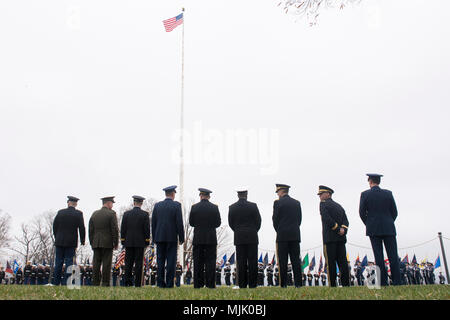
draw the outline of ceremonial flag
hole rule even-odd
[[[402,263],[409,263],[408,254],[405,254],[407,255],[403,258]]]
[[[347,262],[350,262],[349,255],[347,252],[346,259],[347,257]]]
[[[264,258],[264,265],[267,266],[268,264],[268,254],[267,252]]]
[[[357,258],[355,261],[354,267],[355,266],[356,266],[359,261],[360,263],[359,252]]]
[[[235,252],[233,252],[233,253],[229,259],[228,261],[230,264],[231,265],[235,264]]]
[[[183,12],[175,17],[169,19],[163,20],[163,22],[166,32],[170,32],[177,27],[177,26],[182,24],[183,22]]]
[[[388,268],[387,272],[390,272],[390,264],[388,258],[387,258],[383,261],[385,262],[385,266],[389,267]]]
[[[7,261],[7,265],[5,271],[7,273],[13,274],[13,269],[12,271],[11,266],[9,262],[10,261]]]
[[[434,267],[435,269],[441,266],[440,258],[439,254],[435,262]]]
[[[303,260],[302,267],[301,265],[302,273],[303,271],[309,264],[309,259],[308,252]]]
[[[13,273],[16,274],[18,269],[19,269],[19,265],[16,260],[15,258],[13,265]]]
[[[263,263],[262,252],[259,258],[258,263]]]
[[[321,274],[323,266],[322,255],[320,257],[319,266],[319,271],[318,269],[319,276]]]
[[[417,261],[415,253],[411,262],[413,264],[417,264]]]
[[[309,269],[311,272],[314,268],[316,263],[315,262],[315,255],[312,259],[310,264],[309,265]]]
[[[365,269],[365,268],[368,264],[368,262],[367,255],[365,255],[361,263],[362,270],[361,271],[362,273]]]
[[[336,274],[340,273],[339,272],[339,268],[337,262],[336,263]]]
[[[227,261],[227,256],[226,253],[223,257],[221,267],[222,269],[224,267]]]
[[[116,259],[115,268],[117,268],[121,266],[124,262],[125,258],[125,249],[124,247]]]
[[[273,266],[276,264],[276,260],[275,255],[274,253],[271,263],[272,267]]]

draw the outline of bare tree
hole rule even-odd
[[[284,12],[298,16],[300,18],[306,17],[306,19],[309,23],[311,27],[312,26],[317,24],[317,19],[322,9],[333,9],[337,8],[342,9],[349,5],[356,4],[360,3],[363,0],[281,0],[278,5],[283,8]]]
[[[11,239],[9,232],[10,232],[10,227],[11,217],[6,213],[2,213],[1,209],[0,212],[0,250],[9,246]]]
[[[35,217],[31,222],[32,230],[36,237],[36,241],[32,243],[34,251],[33,258],[40,263],[44,261],[51,264],[55,258],[55,239],[53,233],[53,223],[56,213],[52,211],[47,211]]]
[[[32,227],[28,224],[22,223],[21,226],[21,234],[14,237],[19,246],[10,248],[10,249],[19,254],[23,259],[25,264],[33,258],[33,250],[36,246],[36,240],[38,239],[38,235],[34,232]]]

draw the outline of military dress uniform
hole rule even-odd
[[[219,262],[216,266],[216,286],[221,286],[221,277],[222,269],[220,264]]]
[[[93,285],[96,286],[109,286],[110,282],[112,265],[112,258],[113,248],[118,248],[119,232],[116,212],[104,206],[102,208],[94,212],[91,217],[89,223],[89,238],[91,246],[94,252],[93,263]],[[114,197],[103,197],[102,199],[104,204],[111,200],[114,204]]]
[[[67,270],[74,262],[75,251],[78,245],[78,232],[80,237],[80,242],[83,246],[85,243],[85,228],[83,214],[81,211],[72,206],[68,206],[66,209],[59,210],[53,222],[53,232],[55,239],[55,264],[53,284],[58,286],[61,282],[63,264],[65,264]],[[79,199],[72,196],[68,196],[68,201],[76,203]],[[64,285],[69,274],[65,273],[63,275],[63,279]]]
[[[191,284],[192,274],[192,270],[191,272],[190,267],[186,272],[185,274],[186,284],[189,285]]]
[[[349,286],[349,276],[345,245],[346,241],[346,235],[349,224],[345,211],[340,204],[329,198],[320,202],[320,212],[322,223],[322,232],[324,247],[324,254],[328,268],[329,282],[329,286],[334,287],[336,286],[336,278],[337,274],[336,265],[337,264],[341,273],[342,286]],[[319,186],[319,195],[325,192],[331,194],[335,193],[331,188],[324,186]],[[340,227],[344,229],[344,234],[340,236],[339,231]]]
[[[244,198],[240,198],[237,202],[229,206],[228,223],[234,234],[234,244],[236,247],[236,251],[237,275],[239,287],[244,288],[248,286],[251,288],[255,288],[257,284],[258,263],[257,259],[259,238],[258,240],[258,232],[261,226],[261,216],[256,203],[250,202]],[[247,190],[238,190],[238,195],[247,195]]]
[[[133,209],[124,213],[121,224],[121,243],[125,248],[125,277],[126,279],[125,286],[132,286],[133,282],[136,287],[141,287],[142,283],[143,262],[144,256],[144,248],[150,244],[150,223],[149,212],[142,210],[139,206],[135,206]],[[133,196],[134,202],[141,203],[145,200],[143,197],[137,196]],[[135,269],[135,276],[132,280],[132,274],[133,266]]]
[[[381,285],[387,285],[387,273],[384,267],[383,242],[388,256],[394,285],[401,285],[396,238],[396,231],[394,223],[398,215],[395,201],[391,191],[382,189],[378,186],[374,186],[367,190],[361,193],[359,212],[361,219],[366,226],[366,235],[369,236],[374,254],[376,265],[381,269]],[[370,178],[380,179],[383,175],[375,174],[366,174]]]
[[[221,223],[220,213],[217,205],[213,204],[207,199],[202,199],[201,201],[193,205],[190,212],[189,221],[190,226],[194,228],[193,245],[194,275],[194,288],[200,288],[205,285],[209,288],[215,288],[215,266],[217,255],[217,241],[216,228],[220,227]],[[200,194],[205,195],[209,195],[212,191],[203,188],[199,188]],[[202,276],[204,272],[206,276]]]
[[[158,269],[157,276],[157,285],[161,288],[172,288],[174,284],[175,271],[177,259],[177,251],[178,243],[184,243],[185,237],[181,203],[173,200],[168,196],[166,199],[155,204],[152,215],[152,241],[157,245],[157,265]],[[166,192],[175,192],[177,186],[170,186],[163,189]]]
[[[31,275],[32,267],[30,262],[27,262],[27,263],[24,268],[24,280],[23,284],[25,285],[29,285],[31,284],[30,279],[31,281]]]
[[[39,285],[43,285],[44,283],[44,269],[42,265],[39,265],[37,269],[37,276],[36,274],[37,280],[37,284]]]
[[[228,286],[232,285],[231,284],[231,268],[229,264],[227,262],[227,264],[224,269],[225,279],[225,284]]]
[[[316,273],[314,275],[314,286],[318,286],[320,285],[319,282],[319,275],[320,274]]]
[[[300,227],[302,218],[302,214],[300,202],[292,198],[287,194],[274,202],[273,209],[273,226],[277,234],[276,239],[277,251],[279,267],[280,285],[282,287],[287,287],[287,273],[288,255],[292,264],[294,275],[294,283],[296,287],[302,286],[301,277],[300,248],[300,243],[301,239],[300,234]],[[281,184],[277,184],[277,191],[283,189],[288,190],[290,186]]]
[[[273,271],[274,273],[272,265],[269,265],[266,272],[267,274],[267,285],[270,286],[274,286],[273,279]]]
[[[183,272],[183,268],[182,268],[181,264],[177,264],[175,273],[176,281],[176,286],[179,287],[180,287],[181,283],[181,277]]]
[[[16,273],[16,284],[22,284],[22,280],[23,274],[22,268],[19,268],[17,272]]]
[[[308,286],[312,286],[313,277],[314,276],[310,273],[307,274]]]

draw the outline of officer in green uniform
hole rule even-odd
[[[105,197],[101,199],[103,204],[102,208],[94,212],[91,217],[89,223],[89,237],[90,243],[94,252],[93,263],[93,285],[96,286],[110,286],[110,279],[112,263],[112,255],[113,249],[118,249],[119,232],[116,212],[112,210],[113,205],[115,202],[113,197]]]

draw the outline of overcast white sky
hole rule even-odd
[[[320,183],[335,189],[334,199],[345,207],[350,223],[348,242],[371,247],[358,212],[360,192],[368,188],[365,172],[383,173],[382,186],[393,191],[400,212],[396,223],[399,247],[407,247],[436,237],[438,231],[450,237],[447,202],[449,190],[450,43],[450,2],[445,0],[363,0],[360,5],[338,10],[323,10],[314,28],[277,7],[279,1],[233,0],[157,1],[86,1],[3,1],[0,5],[0,208],[13,216],[14,232],[21,223],[40,213],[65,207],[67,194],[77,196],[87,224],[91,213],[101,206],[100,197],[116,195],[117,207],[128,204],[133,193],[162,200],[162,187],[178,183],[178,165],[172,157],[178,146],[174,135],[179,127],[181,60],[181,26],[166,34],[161,21],[179,14],[185,6],[185,127],[192,136],[201,132],[185,150],[201,157],[185,166],[185,198],[198,200],[198,186],[213,189],[212,202],[219,204],[223,223],[227,223],[228,206],[236,200],[235,188],[242,185],[249,186],[249,200],[258,203],[263,219],[260,235],[260,248],[274,249],[275,235],[271,221],[275,183],[291,184],[291,196],[301,201],[303,213],[301,250],[317,246],[322,242],[317,190]],[[263,152],[253,158],[223,142],[240,130],[261,134],[251,147]],[[413,250],[399,250],[400,256],[416,254],[434,261],[439,251],[438,240]],[[372,251],[349,246],[351,259]],[[231,157],[221,164],[222,157]]]

